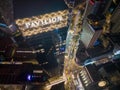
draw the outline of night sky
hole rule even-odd
[[[65,4],[64,0],[13,0],[14,6],[13,4],[14,8],[14,15],[15,19],[28,17],[35,16],[47,13],[55,12],[61,10],[67,9],[67,5]]]

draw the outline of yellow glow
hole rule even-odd
[[[98,25],[100,23],[96,22],[95,21],[95,25]]]
[[[55,29],[61,28],[67,26],[68,12],[68,10],[64,10],[62,11],[54,12],[47,14],[36,16],[34,16],[30,18],[17,19],[16,22],[16,23],[21,31],[23,35],[23,36],[27,36],[36,35],[36,34],[46,32],[51,31]]]
[[[103,87],[106,86],[107,82],[105,81],[100,81],[98,84],[99,87]]]

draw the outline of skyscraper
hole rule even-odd
[[[90,24],[89,24],[87,20],[85,24],[84,22],[83,29],[83,30],[81,34],[81,40],[85,46],[87,48],[92,47],[101,34],[102,30],[102,27],[98,27],[96,28]]]
[[[22,34],[28,45],[36,50],[40,50],[40,52],[38,55],[38,59],[40,63],[48,61],[48,62],[53,60],[54,62],[56,56],[60,54],[64,53],[65,49],[65,43],[67,32],[67,26],[68,12],[66,4],[65,5],[64,0],[63,1],[59,0],[53,0],[52,2],[48,3],[50,1],[44,0],[46,1],[38,1],[40,0],[33,1],[23,0],[25,1],[17,0],[13,0],[14,11],[15,21],[19,28],[22,33]],[[58,6],[57,7],[57,8],[54,7]]]

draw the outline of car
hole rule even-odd
[[[96,4],[95,3],[95,1],[101,1],[102,2],[104,0],[91,0],[88,2],[92,5]]]
[[[89,1],[91,5],[94,5],[95,1],[93,0],[91,0]]]

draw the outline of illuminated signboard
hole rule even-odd
[[[55,29],[61,28],[67,26],[68,12],[67,10],[63,10],[63,11],[54,12],[47,14],[36,16],[34,16],[30,18],[17,19],[16,22],[16,23],[21,31],[22,32],[23,36],[27,36],[36,35],[36,34],[44,32],[51,31]]]

